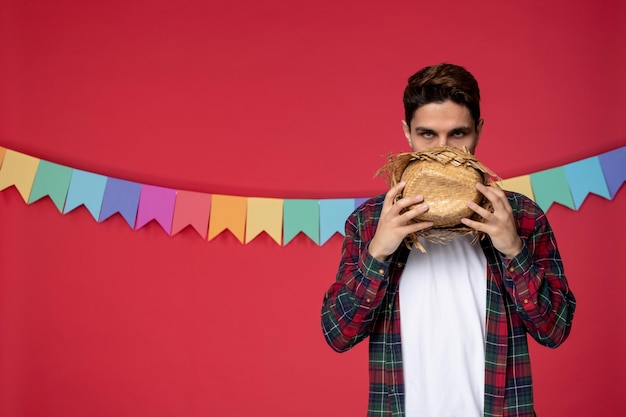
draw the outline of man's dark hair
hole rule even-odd
[[[480,119],[480,95],[478,83],[472,74],[461,66],[447,63],[442,63],[436,65],[425,67],[410,77],[403,95],[406,122],[409,126],[416,110],[423,105],[435,102],[439,103],[448,100],[467,107],[476,126]]]

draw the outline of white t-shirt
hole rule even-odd
[[[486,303],[486,259],[479,243],[471,244],[472,236],[459,236],[445,244],[437,244],[421,241],[428,252],[423,253],[416,249],[411,250],[400,280],[399,294],[403,368],[405,387],[406,417],[482,417],[484,408],[485,338]]]

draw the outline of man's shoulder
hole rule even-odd
[[[526,195],[516,192],[505,190],[503,190],[509,202],[514,213],[519,216],[532,217],[534,218],[543,217],[545,214],[538,204]]]
[[[381,211],[385,196],[385,194],[381,194],[374,197],[368,198],[355,208],[350,217],[352,218],[375,219],[379,217]]]
[[[364,201],[358,206],[357,205],[356,210],[367,210],[372,208],[373,207],[380,206],[383,202],[385,197],[385,193],[369,198]]]
[[[536,203],[532,199],[525,195],[517,192],[507,190],[503,190],[508,199],[511,204],[521,205],[536,206],[538,207]]]

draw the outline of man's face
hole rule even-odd
[[[473,154],[482,130],[483,120],[481,119],[477,125],[473,121],[468,108],[448,100],[440,103],[430,103],[422,106],[416,110],[410,123],[410,129],[407,123],[403,121],[405,135],[414,152],[422,152],[434,147],[446,145],[458,148],[465,147]]]

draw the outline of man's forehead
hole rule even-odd
[[[460,105],[450,101],[446,101],[441,103],[431,103],[421,106],[415,110],[411,121],[411,125],[428,127],[437,126],[445,126],[449,128],[467,126],[471,126],[473,123],[471,114],[469,110],[466,106]]]

